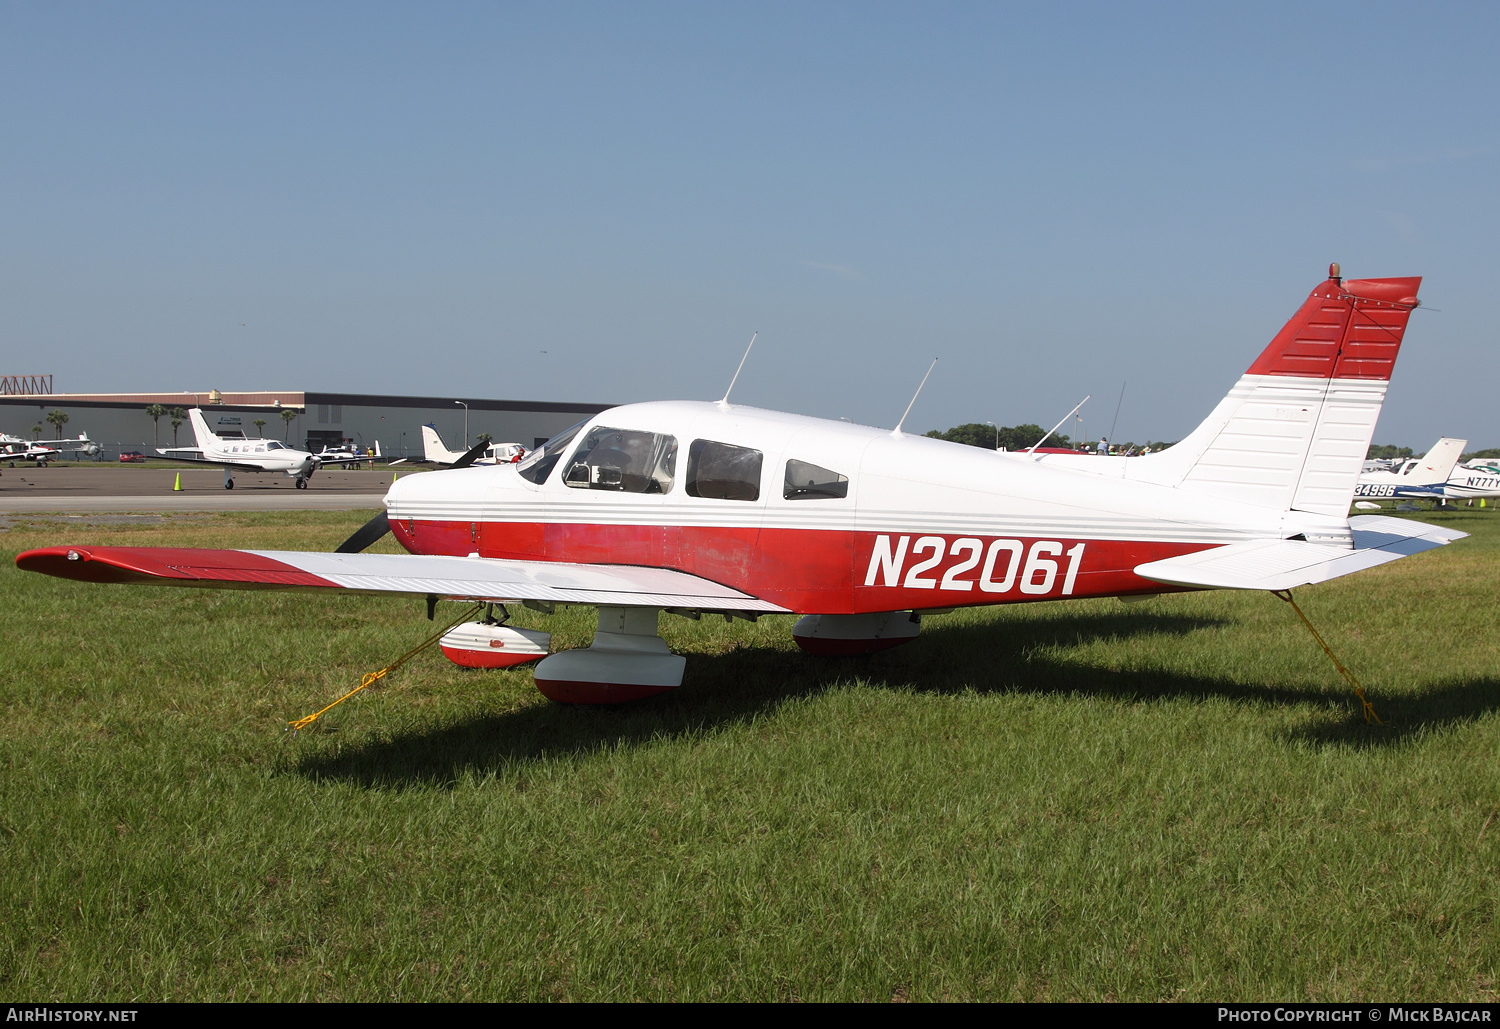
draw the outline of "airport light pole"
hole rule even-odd
[[[468,405],[464,402],[455,400],[454,404],[463,406],[465,411],[464,434],[464,440],[462,449],[467,452],[468,448]]]
[[[999,429],[995,422],[987,421],[983,423],[996,429],[995,442],[994,450],[999,451]]]

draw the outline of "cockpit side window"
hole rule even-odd
[[[598,425],[589,432],[569,462],[563,481],[570,487],[630,493],[664,494],[670,491],[674,477],[677,442],[674,436]]]
[[[586,422],[580,422],[551,438],[540,447],[530,453],[517,467],[520,475],[532,482],[539,485],[543,483],[562,456],[566,448]]]
[[[791,459],[786,462],[784,486],[784,498],[788,500],[839,499],[847,497],[849,480],[847,476],[808,462]]]
[[[707,440],[695,440],[690,446],[685,490],[691,496],[713,499],[756,501],[759,497],[763,455],[761,451]]]

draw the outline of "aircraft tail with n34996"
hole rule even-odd
[[[1343,280],[1335,266],[1196,431],[1166,452],[1138,457],[1002,453],[881,429],[712,401],[642,403],[609,409],[552,439],[521,462],[406,477],[392,484],[382,512],[335,553],[55,546],[20,554],[20,568],[94,582],[411,594],[435,600],[592,604],[601,609],[593,645],[547,656],[534,669],[537,687],[557,701],[612,702],[663,692],[680,684],[683,665],[655,632],[660,613],[756,617],[773,612],[800,614],[792,636],[814,654],[865,654],[912,641],[924,613],[964,606],[1224,588],[1280,591],[1333,578],[1445,544],[1465,534],[1401,519],[1347,516],[1354,490],[1418,292],[1419,278]],[[444,652],[514,650],[516,662],[534,660],[547,648],[537,635],[509,637],[502,622],[476,623],[444,644]],[[359,553],[388,530],[408,554]]]

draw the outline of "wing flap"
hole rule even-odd
[[[1362,516],[1349,519],[1354,542],[1352,550],[1298,540],[1262,540],[1224,546],[1138,566],[1133,571],[1144,578],[1172,585],[1200,588],[1283,590],[1326,581],[1444,545],[1469,534],[1460,531],[1387,516]]]
[[[668,607],[781,613],[784,608],[706,579],[669,569],[636,566],[517,561],[443,556],[80,546],[44,548],[25,552],[16,558],[18,568],[80,581],[251,589],[339,589],[371,594],[390,593],[502,602],[533,600],[576,604]]]

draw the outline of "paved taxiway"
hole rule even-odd
[[[28,465],[0,468],[0,514],[48,512],[337,510],[377,509],[391,481],[391,470],[328,470],[315,474],[306,490],[296,490],[292,479],[281,475],[235,475],[235,490],[224,490],[221,469],[183,468],[181,472],[183,491],[173,491],[177,468],[84,465],[38,468]]]

